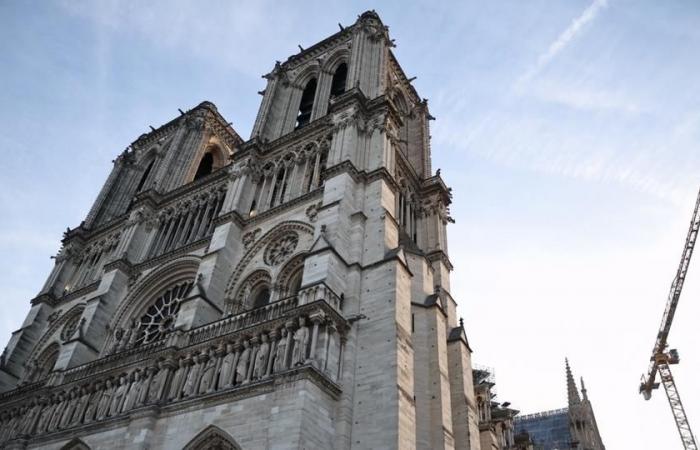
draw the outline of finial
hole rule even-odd
[[[463,328],[464,328],[464,322],[462,317],[460,317],[459,324],[460,322],[460,327]]]
[[[588,400],[587,393],[587,389],[586,389],[583,377],[580,378],[581,387],[581,391],[583,398],[584,402]]]

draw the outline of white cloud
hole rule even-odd
[[[579,84],[568,86],[547,81],[538,83],[528,91],[526,95],[531,96],[543,101],[561,105],[578,110],[587,111],[606,111],[619,112],[634,115],[648,111],[632,99],[626,98],[624,94],[618,91],[614,91],[601,89],[592,89]]]
[[[607,0],[594,0],[581,14],[573,20],[570,24],[550,45],[545,52],[540,55],[536,63],[517,80],[515,86],[517,90],[524,84],[532,79],[575,39],[583,30],[585,26],[592,22],[607,5]]]

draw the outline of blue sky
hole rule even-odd
[[[457,222],[450,226],[450,254],[455,266],[452,290],[467,324],[476,362],[496,368],[499,396],[525,413],[565,406],[563,358],[568,354],[576,375],[584,375],[606,445],[611,449],[681,449],[663,392],[645,403],[636,392],[638,379],[646,367],[667,292],[677,266],[700,174],[700,54],[700,5],[691,1],[533,1],[389,2],[285,2],[140,2],[132,1],[0,2],[0,189],[0,281],[4,287],[0,334],[4,343],[19,326],[51,266],[63,230],[82,221],[116,157],[136,137],[206,99],[214,102],[243,137],[249,136],[265,82],[259,77],[287,56],[337,31],[337,23],[351,24],[364,9],[377,9],[398,44],[395,54],[438,120],[432,123],[433,165],[454,189],[453,215]],[[692,424],[700,428],[700,353],[699,313],[700,269],[693,263],[671,337],[684,360],[673,369]]]

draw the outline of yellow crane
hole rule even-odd
[[[660,386],[656,381],[657,372],[664,387],[681,439],[686,450],[699,450],[691,429],[670,369],[670,365],[679,363],[679,357],[676,349],[667,350],[667,339],[676,310],[700,227],[700,191],[697,197],[693,214],[679,266],[672,284],[652,353],[651,360],[647,373],[642,379],[639,390],[647,401],[651,398],[652,391]]]

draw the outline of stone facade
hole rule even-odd
[[[7,448],[86,449],[241,449],[481,449],[480,429],[468,341],[451,293],[446,227],[450,220],[451,191],[431,167],[428,105],[413,88],[392,53],[393,42],[376,12],[365,12],[355,23],[274,67],[270,73],[250,140],[244,141],[208,101],[134,141],[115,161],[113,169],[83,224],[67,230],[53,270],[19,329],[14,333],[0,361],[0,442]]]

